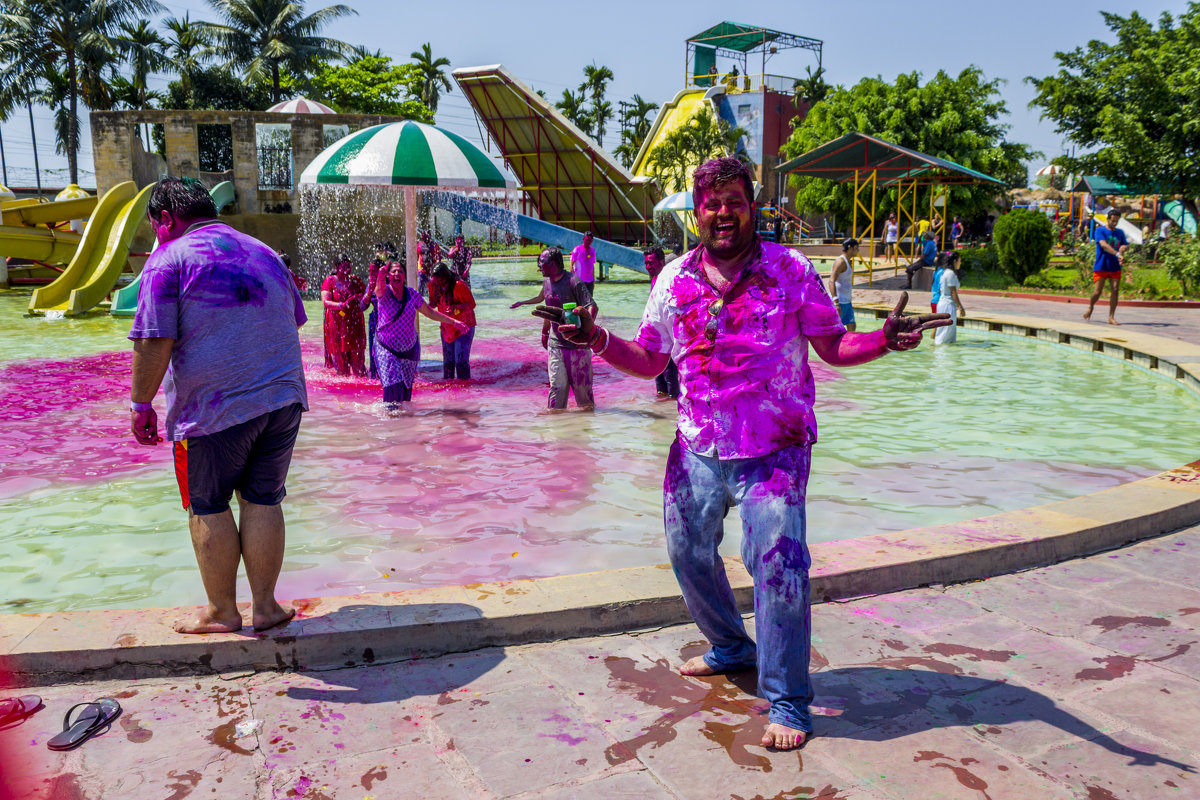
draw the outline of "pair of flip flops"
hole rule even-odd
[[[93,736],[107,730],[111,724],[121,713],[121,707],[117,700],[110,698],[101,698],[96,701],[80,703],[71,707],[64,716],[63,731],[51,738],[47,743],[48,749],[61,751],[74,749]],[[82,709],[73,721],[72,716],[78,709]]]
[[[7,727],[23,721],[43,707],[41,698],[36,695],[27,695],[0,700],[0,728]]]

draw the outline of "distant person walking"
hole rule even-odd
[[[596,255],[593,245],[594,238],[592,232],[588,231],[584,235],[582,244],[572,250],[570,258],[572,271],[587,288],[589,295],[594,295]]]
[[[897,257],[896,250],[899,234],[899,226],[897,220],[896,215],[893,211],[888,216],[884,226],[884,241],[885,245],[884,256],[884,260],[892,260]]]
[[[285,495],[285,482],[307,397],[297,328],[307,322],[302,299],[288,270],[271,248],[221,222],[208,190],[197,180],[168,178],[159,182],[149,199],[148,216],[159,245],[144,267],[136,314],[129,337],[133,342],[131,428],[139,444],[154,445],[161,441],[152,402],[161,383],[166,387],[166,436],[173,443],[175,471],[208,604],[198,616],[174,625],[180,633],[233,632],[244,623],[235,601],[238,564],[243,561],[251,592],[253,628],[260,631],[290,620],[295,611],[276,602],[275,590],[283,559],[285,532],[281,503]],[[236,523],[229,505],[234,492],[238,494],[239,517]]]
[[[850,333],[856,330],[856,323],[852,302],[853,259],[858,256],[859,248],[859,243],[856,239],[848,238],[842,244],[842,254],[835,259],[830,276],[830,292],[832,297],[837,305],[841,322]]]
[[[964,224],[960,216],[955,216],[950,230],[951,238],[951,243],[952,249],[958,249],[965,230]]]
[[[1105,282],[1109,283],[1111,291],[1110,295],[1108,324],[1119,325],[1115,318],[1123,265],[1128,245],[1125,233],[1118,226],[1122,214],[1114,208],[1107,212],[1105,226],[1096,226],[1093,236],[1096,245],[1093,272],[1094,289],[1090,298],[1088,310],[1083,315],[1084,320],[1090,320],[1095,306],[1102,294]]]

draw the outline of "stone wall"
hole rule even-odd
[[[102,193],[118,183],[129,180],[145,181],[145,171],[136,167],[142,163],[140,143],[134,133],[134,125],[162,125],[165,136],[165,158],[169,176],[199,177],[200,159],[197,126],[203,124],[226,124],[231,126],[233,150],[233,181],[237,194],[237,211],[243,215],[260,215],[268,205],[276,206],[286,202],[298,210],[295,182],[303,171],[323,149],[323,125],[347,125],[352,132],[369,126],[401,120],[392,116],[347,114],[322,115],[210,110],[142,110],[138,111],[93,111],[90,115],[97,190]],[[291,124],[293,190],[289,192],[259,190],[256,124]]]

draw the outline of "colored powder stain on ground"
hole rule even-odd
[[[1125,626],[1133,625],[1145,627],[1165,627],[1171,624],[1169,620],[1160,617],[1142,616],[1133,617],[1111,616],[1104,616],[1091,621],[1091,625],[1099,627],[1106,633],[1111,632]]]
[[[1108,681],[1122,677],[1132,672],[1136,665],[1137,659],[1127,656],[1112,656],[1110,657],[1094,658],[1093,661],[1102,665],[1098,668],[1084,669],[1076,673],[1075,677],[1079,680]]]

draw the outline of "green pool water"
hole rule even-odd
[[[661,469],[674,432],[674,405],[655,400],[653,385],[597,365],[596,413],[545,414],[545,364],[535,320],[508,305],[538,292],[532,259],[479,263],[474,270],[479,322],[474,359],[475,385],[451,386],[441,381],[436,325],[423,325],[423,366],[411,413],[393,418],[382,409],[377,385],[328,375],[321,364],[319,304],[309,302],[310,323],[303,331],[311,404],[297,445],[285,506],[289,544],[279,591],[283,597],[306,597],[554,575],[665,562],[661,525]],[[896,354],[854,369],[817,368],[820,441],[815,447],[809,497],[809,539],[820,541],[957,521],[1097,491],[1193,460],[1198,398],[1170,380],[1116,360],[1026,338],[960,331],[958,345]],[[127,433],[129,320],[102,315],[53,321],[23,316],[29,292],[0,292],[0,540],[1,612],[197,604],[204,600],[166,448],[140,448]],[[635,330],[649,288],[644,279],[599,283],[596,294],[605,323],[626,336]],[[740,532],[733,512],[724,549],[736,554]],[[860,316],[860,331],[877,324]]]

